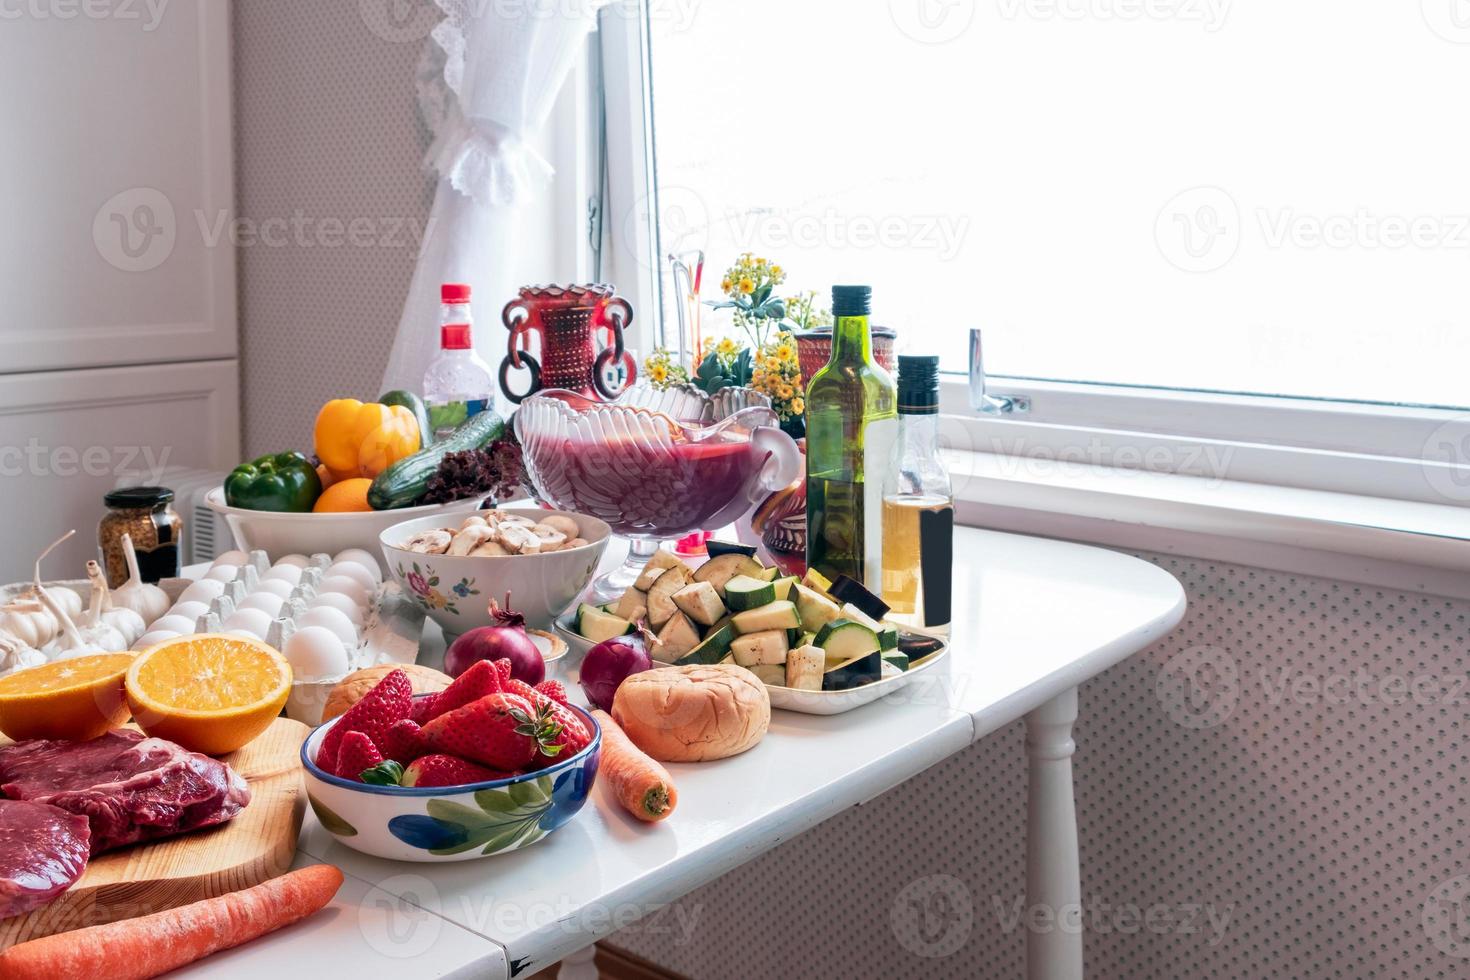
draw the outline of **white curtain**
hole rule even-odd
[[[520,234],[525,202],[547,185],[553,169],[527,142],[544,122],[605,0],[435,0],[447,16],[432,32],[433,46],[420,69],[419,94],[435,136],[425,164],[439,175],[435,198],[381,388],[419,390],[427,366],[438,350],[439,286],[444,282],[470,283],[476,323],[475,348],[495,370],[504,352],[505,331],[500,325],[500,310],[523,283],[509,281],[506,259]]]

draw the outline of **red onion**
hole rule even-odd
[[[590,702],[605,711],[611,711],[614,696],[619,685],[630,675],[650,669],[654,666],[641,632],[614,637],[596,644],[586,654],[580,669],[580,684]]]
[[[489,609],[496,625],[477,628],[466,632],[455,639],[446,652],[444,659],[444,671],[452,677],[457,677],[479,660],[510,659],[513,677],[531,685],[539,684],[545,677],[545,661],[538,648],[526,633],[524,619],[518,612],[498,606],[492,598]],[[506,594],[506,606],[509,607],[510,593]]]

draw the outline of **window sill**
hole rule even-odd
[[[960,520],[968,524],[1081,541],[1132,550],[1172,553],[1401,589],[1470,599],[1470,508],[1238,481],[976,452],[949,454]]]

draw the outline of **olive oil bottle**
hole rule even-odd
[[[807,457],[807,565],[830,579],[841,573],[861,582],[876,594],[882,588],[882,488],[897,432],[896,387],[891,375],[873,361],[869,317],[872,290],[867,286],[834,286],[832,291],[833,333],[830,361],[813,376],[806,391]]]
[[[951,623],[954,512],[951,481],[938,452],[938,357],[900,355],[898,385],[899,434],[892,461],[884,476],[883,501],[882,598],[891,608],[891,619],[946,636]]]

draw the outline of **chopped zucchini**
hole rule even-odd
[[[861,623],[877,633],[882,629],[878,621],[868,615],[855,604],[848,603],[841,606],[841,617],[852,621]]]
[[[597,607],[584,603],[579,606],[577,618],[577,632],[582,636],[596,643],[617,636],[633,632],[635,628],[632,622],[613,615]]]
[[[863,624],[849,620],[840,619],[823,627],[816,635],[815,645],[823,650],[828,663],[839,663],[880,651],[877,633]]]
[[[738,665],[749,667],[759,664],[785,664],[789,646],[784,630],[772,629],[738,636],[731,644],[731,651]]]
[[[895,650],[881,651],[882,658],[885,663],[891,664],[903,672],[909,670],[909,660],[907,656]]]
[[[882,599],[867,588],[860,582],[846,575],[839,575],[826,591],[840,604],[852,604],[872,620],[880,620],[889,613],[890,607]]]
[[[786,669],[785,665],[776,665],[758,664],[749,668],[762,683],[772,686],[785,686]]]
[[[773,584],[745,575],[736,575],[727,582],[725,588],[725,601],[731,610],[737,612],[755,608],[777,600],[776,591]]]
[[[725,587],[730,578],[743,574],[758,577],[763,571],[763,567],[753,559],[742,554],[726,554],[711,558],[694,572],[694,581],[709,582],[721,597],[725,597]]]
[[[757,546],[711,539],[706,542],[706,550],[711,559],[728,554],[737,554],[754,559],[757,551]]]
[[[725,607],[712,586],[706,582],[692,582],[673,594],[672,599],[675,605],[695,622],[709,627],[725,614]]]
[[[687,566],[680,564],[663,571],[648,592],[648,615],[650,626],[658,631],[679,611],[672,598],[674,594],[689,584],[691,574]]]
[[[795,606],[791,601],[776,601],[765,605],[734,614],[733,619],[734,626],[739,633],[745,634],[771,630],[784,630],[802,625]]]
[[[830,590],[832,582],[814,569],[808,568],[802,578],[801,583],[805,587],[826,597],[831,599]]]
[[[881,678],[883,663],[881,655],[875,648],[870,652],[848,659],[826,669],[822,676],[822,690],[843,690],[874,682]],[[862,629],[858,624],[847,624]]]
[[[824,652],[815,646],[804,645],[789,650],[785,667],[785,686],[795,689],[816,691],[822,689],[822,677],[825,666]]]
[[[883,626],[878,632],[880,647],[881,651],[897,651],[899,640],[899,634],[897,628],[892,626]],[[903,656],[906,662],[908,659],[907,655]]]
[[[837,604],[822,594],[803,584],[798,584],[792,588],[792,599],[797,606],[803,629],[809,632],[815,632],[828,623],[840,617],[840,610]]]
[[[700,645],[699,632],[689,618],[677,610],[658,634],[658,642],[652,645],[652,655],[661,662],[672,663],[683,657]]]
[[[630,622],[635,622],[647,616],[647,607],[648,597],[646,592],[631,587],[626,591],[612,610],[613,614]]]
[[[794,576],[777,577],[772,583],[774,590],[774,599],[781,600],[793,599],[791,593],[794,585],[797,584],[797,578]]]
[[[727,657],[737,634],[732,624],[727,622],[715,626],[708,631],[702,642],[676,661],[679,666],[722,663]]]
[[[768,567],[764,567],[757,573],[745,572],[753,577],[768,582],[774,582],[777,578],[781,577],[781,571],[779,567],[773,566]]]

